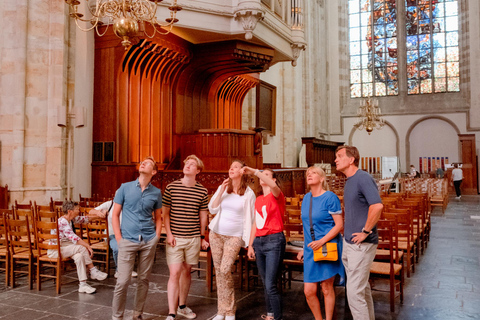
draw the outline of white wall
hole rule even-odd
[[[459,141],[457,133],[453,127],[447,122],[437,119],[430,119],[422,122],[413,128],[410,135],[410,163],[419,168],[419,157],[448,157],[450,163],[459,161]]]

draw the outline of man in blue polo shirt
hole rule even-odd
[[[336,151],[336,169],[346,175],[347,179],[344,190],[344,205],[345,209],[344,238],[342,260],[345,267],[347,283],[346,288],[349,305],[354,320],[375,320],[373,300],[369,283],[370,268],[376,253],[376,249],[378,245],[378,235],[376,229],[376,225],[380,217],[383,207],[376,183],[368,173],[358,168],[360,156],[357,148],[353,146],[339,146]]]
[[[150,274],[154,258],[156,246],[160,236],[162,224],[161,213],[162,200],[161,191],[150,183],[151,179],[157,172],[156,161],[151,157],[147,157],[140,163],[138,180],[122,184],[115,194],[112,221],[114,232],[118,245],[118,255],[117,266],[118,276],[112,303],[112,319],[117,320],[123,318],[128,287],[137,254],[139,255],[137,271],[138,274],[133,319],[142,319],[142,314],[148,291]],[[122,223],[120,224],[120,212],[122,212]]]

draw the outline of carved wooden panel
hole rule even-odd
[[[330,141],[319,139],[312,137],[302,137],[302,143],[306,145],[306,161],[309,167],[317,163],[327,163],[331,164],[332,168],[335,167],[335,151],[337,147],[343,145],[345,142],[338,142]]]

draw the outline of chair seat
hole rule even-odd
[[[102,250],[107,250],[108,248],[108,243],[106,242],[98,242],[91,245],[92,250],[93,249]]]
[[[30,256],[30,254],[28,250],[23,250],[25,251],[21,251],[16,253],[15,254],[11,256],[16,259],[28,259]],[[36,250],[32,250],[32,255],[35,259],[38,255],[38,252]]]
[[[372,273],[384,275],[390,275],[390,263],[382,262],[378,262],[374,261],[371,266],[370,271]],[[393,264],[395,274],[399,274],[402,268],[402,264]]]
[[[376,252],[376,260],[378,256],[379,259],[384,259],[389,258],[390,254],[390,251],[386,249],[377,249]],[[398,251],[399,259],[402,259],[404,254],[404,252],[402,251]]]
[[[44,255],[40,257],[39,258],[40,261],[49,262],[57,262],[59,258],[51,258],[45,255]],[[70,258],[62,258],[63,263],[64,262],[69,261],[72,259]]]

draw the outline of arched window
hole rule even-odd
[[[421,94],[437,92],[454,92],[459,91],[459,59],[458,36],[458,0],[349,0],[350,81],[351,98],[373,96],[391,96],[398,95],[398,81],[406,81],[407,90],[408,94]],[[406,50],[406,70],[399,70],[397,44]],[[405,14],[398,16],[399,6]],[[401,28],[403,32],[396,32]]]

